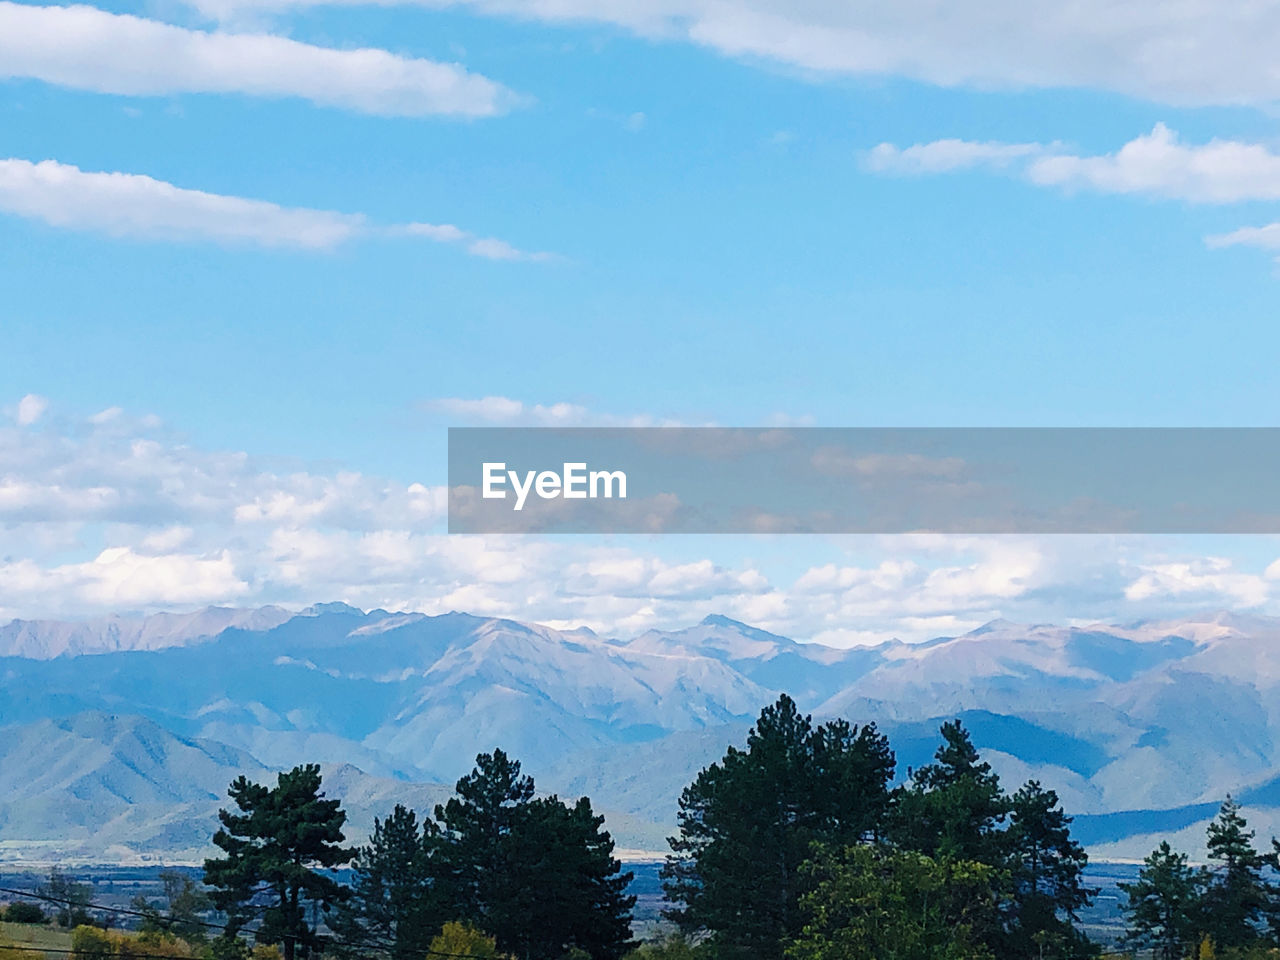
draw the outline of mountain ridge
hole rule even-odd
[[[106,649],[55,644],[24,620],[21,642],[38,655],[0,657],[0,734],[39,748],[40,736],[57,736],[49,725],[108,715],[134,715],[175,737],[157,778],[192,776],[192,744],[217,744],[269,771],[308,761],[354,766],[364,778],[405,785],[451,783],[468,770],[476,753],[499,746],[520,758],[546,791],[588,794],[640,839],[670,829],[680,786],[743,737],[760,709],[786,691],[818,719],[839,715],[859,724],[874,721],[890,735],[901,769],[928,761],[940,721],[959,715],[1010,786],[1034,776],[1059,792],[1068,810],[1094,825],[1119,817],[1094,833],[1112,851],[1142,830],[1216,801],[1228,790],[1250,790],[1280,772],[1280,619],[1225,613],[1116,626],[1021,625],[996,620],[969,633],[914,645],[896,641],[844,649],[797,641],[715,614],[678,631],[649,630],[629,639],[457,612],[438,615],[321,604],[296,612],[222,609],[131,620],[132,645],[120,645],[107,617],[101,621]],[[98,787],[128,777],[106,767],[129,764],[128,750],[113,754],[107,741],[97,752],[81,748],[82,823],[107,802]],[[157,788],[116,816],[155,849],[163,847]],[[20,788],[10,801],[0,796],[0,857],[18,822],[33,822],[13,804],[34,801]],[[1280,809],[1280,791],[1254,792],[1259,807]],[[44,620],[50,638],[68,637],[66,624]],[[71,831],[49,824],[50,840]]]

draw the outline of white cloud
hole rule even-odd
[[[44,568],[29,560],[0,563],[0,593],[10,596],[27,596],[27,602],[70,612],[87,610],[130,610],[149,607],[194,605],[234,601],[250,593],[250,585],[237,575],[229,552],[201,556],[184,554],[149,556],[136,553],[128,547],[111,547],[86,562],[65,564]]]
[[[871,172],[920,175],[984,168],[1019,176],[1038,186],[1120,195],[1137,195],[1202,204],[1280,201],[1280,154],[1262,144],[1215,138],[1204,144],[1186,144],[1167,126],[1159,122],[1149,134],[1138,136],[1110,154],[1080,155],[1067,152],[1058,144],[1008,144],[947,139],[902,148],[884,142],[867,153],[866,166]],[[1205,243],[1211,247],[1249,246],[1267,250],[1280,250],[1280,222],[1208,236]]]
[[[0,77],[32,78],[71,88],[125,95],[160,95],[184,93],[236,93],[267,97],[300,97],[318,104],[383,115],[421,116],[430,114],[487,116],[505,112],[517,99],[501,85],[453,64],[401,57],[379,49],[340,50],[313,46],[280,36],[196,31],[133,16],[109,13],[89,6],[39,6],[0,1]]]
[[[1215,139],[1203,145],[1186,145],[1165,124],[1157,124],[1151,133],[1128,142],[1115,153],[1097,156],[1045,155],[1033,160],[1027,171],[1028,178],[1036,184],[1119,194],[1141,194],[1200,203],[1223,204],[1247,201],[1280,199],[1280,155],[1259,144]]]
[[[689,425],[676,420],[646,414],[630,415],[617,415],[593,411],[582,405],[563,401],[545,404],[530,404],[504,396],[488,396],[476,399],[455,397],[436,398],[428,401],[422,406],[429,412],[465,423],[512,426],[545,426],[672,427]]]
[[[1266,603],[1270,596],[1269,569],[1260,576],[1236,570],[1229,559],[1218,557],[1209,557],[1188,561],[1172,562],[1149,565],[1125,590],[1126,599],[1137,601],[1164,598],[1199,598],[1209,603],[1222,603],[1225,598],[1234,607],[1255,608]]]
[[[979,142],[947,139],[900,148],[886,142],[868,152],[866,166],[874,172],[910,174],[936,174],[983,167],[1019,175],[1039,186],[1113,194],[1134,194],[1199,203],[1219,204],[1280,199],[1280,155],[1261,144],[1215,139],[1201,145],[1186,144],[1167,126],[1159,122],[1149,134],[1138,136],[1110,154],[1078,155],[1067,152],[1060,144]]]
[[[114,610],[181,607],[214,603],[299,605],[338,597],[359,605],[440,613],[455,610],[590,627],[608,635],[688,625],[709,614],[724,614],[791,636],[853,645],[897,636],[912,641],[959,633],[997,617],[1041,621],[1133,619],[1224,607],[1275,608],[1280,598],[1280,560],[1262,573],[1137,537],[914,536],[806,538],[798,555],[795,538],[544,538],[529,536],[449,536],[444,534],[445,488],[421,481],[406,483],[349,471],[268,468],[245,453],[206,451],[184,444],[150,421],[122,411],[99,423],[56,415],[39,431],[0,421],[0,604],[4,616],[75,616]],[[492,397],[459,408],[494,417],[551,416],[556,404],[528,406],[508,398]],[[580,408],[558,414],[591,417]]]
[[[397,228],[392,228],[392,232],[422,237],[437,242],[459,244],[473,255],[492,260],[521,261],[549,261],[558,259],[554,254],[543,252],[530,252],[521,250],[503,240],[491,237],[480,237],[450,224],[410,223]]]
[[[1146,0],[1083,0],[1069,5],[1011,0],[956,0],[943,6],[929,0],[903,0],[890,4],[849,3],[845,0],[626,0],[604,4],[596,0],[399,0],[431,7],[461,6],[492,14],[547,21],[610,23],[647,36],[687,41],[729,56],[770,61],[821,74],[900,76],[937,85],[988,88],[1094,88],[1175,104],[1265,104],[1280,98],[1280,75],[1271,66],[1280,29],[1280,7],[1251,0],[1187,0],[1178,4],[1151,3]],[[323,3],[381,3],[387,0],[191,0],[205,14],[226,18]]]
[[[43,397],[33,394],[26,394],[18,403],[15,416],[16,422],[21,426],[27,426],[33,424],[40,419],[47,407],[47,400]]]
[[[117,172],[90,172],[48,159],[38,163],[13,158],[0,160],[0,211],[44,222],[56,227],[103,232],[113,236],[174,241],[212,241],[226,244],[328,251],[343,243],[375,234],[412,235],[460,243],[471,253],[493,259],[549,259],[548,254],[525,254],[497,240],[478,240],[456,227],[419,224],[383,227],[372,225],[364,215],[284,206],[269,202],[184,188],[143,175]],[[109,410],[95,416],[108,416]]]
[[[1206,244],[1214,249],[1234,246],[1246,246],[1271,251],[1280,251],[1280,223],[1272,223],[1259,227],[1245,227],[1223,234],[1213,235],[1206,237]]]
[[[902,148],[883,142],[868,152],[866,167],[874,172],[918,175],[950,172],[981,167],[1006,168],[1014,163],[1044,153],[1044,145],[1032,143],[975,142],[956,139],[944,139]]]

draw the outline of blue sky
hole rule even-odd
[[[129,516],[10,497],[0,614],[62,615],[218,601],[346,599],[422,605],[446,601],[626,630],[737,604],[741,614],[813,637],[844,629],[838,608],[820,623],[780,612],[811,568],[870,569],[911,556],[918,574],[976,567],[1008,546],[744,540],[529,544],[493,549],[499,570],[521,549],[574,558],[616,548],[647,570],[710,562],[722,592],[666,603],[639,573],[593,607],[514,571],[490,592],[462,589],[479,576],[449,552],[403,581],[390,569],[379,587],[333,569],[285,583],[278,571],[307,536],[423,536],[400,560],[438,548],[438,516],[280,522],[249,537],[236,516],[157,506],[158,472],[128,497],[108,455],[145,436],[171,460],[127,472],[194,469],[210,484],[219,471],[200,458],[247,456],[242,478],[307,476],[314,485],[356,472],[379,491],[443,482],[443,428],[451,423],[512,422],[884,425],[1277,425],[1276,237],[1236,232],[1280,220],[1280,161],[1273,85],[1263,56],[1280,22],[1243,4],[1189,4],[1176,21],[1139,5],[1128,19],[1102,5],[1043,37],[1033,9],[970,0],[957,6],[991,47],[983,51],[911,7],[862,23],[853,5],[683,2],[383,4],[163,3],[101,5],[98,19],[67,8],[0,5],[0,184],[0,395],[12,424],[1,471],[12,489],[115,489]],[[1036,546],[1039,574],[986,572],[1022,583],[953,602],[968,624],[987,614],[1121,617],[1208,605],[1269,609],[1274,541],[1244,539],[1117,546],[1109,573],[1085,573],[1087,549]],[[88,588],[82,568],[108,549],[158,561]],[[883,594],[885,613],[862,616],[859,636],[906,632],[889,603],[926,588],[908,583]],[[208,589],[184,592],[165,571],[225,557]],[[459,85],[440,92],[425,61],[455,63]],[[167,24],[193,45],[230,37],[208,57],[180,53]],[[1167,588],[1139,599],[1131,586],[1157,567]],[[294,40],[264,58],[245,37]],[[947,600],[933,595],[921,616],[947,617]],[[375,64],[338,52],[385,50]],[[1205,557],[1227,557],[1231,582]],[[733,580],[754,570],[768,587]]]

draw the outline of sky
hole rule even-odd
[[[1280,76],[1272,67],[1280,10],[1242,0],[1052,4],[981,0],[883,5],[791,0],[177,0],[70,6],[0,3],[0,617],[91,617],[111,612],[341,599],[358,605],[513,616],[625,635],[723,613],[800,638],[845,644],[956,633],[990,620],[1119,621],[1216,609],[1280,613],[1280,545],[1272,538],[873,537],[451,538],[443,533],[444,432],[449,425],[1278,426],[1275,303],[1280,281]]]

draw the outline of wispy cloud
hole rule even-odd
[[[498,83],[455,64],[403,57],[378,49],[339,50],[311,45],[280,36],[196,31],[134,16],[109,13],[89,6],[37,6],[0,0],[0,77],[30,78],[77,89],[125,95],[163,95],[185,93],[235,93],[272,98],[299,97],[319,104],[381,115],[422,116],[433,114],[478,117],[503,113],[519,100],[516,95]]]
[[[1088,155],[1071,153],[1058,144],[981,142],[947,139],[901,147],[884,142],[866,153],[865,168],[881,174],[926,175],[982,169],[1016,176],[1038,186],[1115,195],[1133,195],[1198,204],[1219,205],[1280,200],[1280,154],[1263,144],[1216,138],[1200,145],[1184,143],[1176,132],[1160,122],[1149,134],[1138,136],[1111,153]],[[1280,250],[1280,222],[1257,227],[1249,227],[1205,238],[1209,247],[1250,246],[1273,251]]]
[[[1280,199],[1280,155],[1261,144],[1218,139],[1202,144],[1186,144],[1166,124],[1158,123],[1151,132],[1134,138],[1112,153],[1092,155],[1073,154],[1058,144],[982,142],[946,139],[904,147],[883,143],[868,152],[865,166],[873,172],[912,175],[940,174],[980,168],[1008,172],[1038,185],[1113,194],[1134,194],[1206,204],[1223,204]]]
[[[1037,143],[1021,143],[979,142],[956,139],[943,139],[902,148],[889,143],[882,143],[869,151],[866,161],[867,168],[875,172],[914,175],[938,174],[982,167],[1002,169],[1045,153],[1046,147]]]
[[[478,236],[449,224],[411,223],[398,228],[392,228],[393,232],[422,237],[438,242],[462,245],[469,253],[483,258],[495,260],[543,262],[562,259],[553,253],[524,251],[499,238]]]
[[[615,427],[671,427],[692,425],[673,419],[647,414],[620,415],[592,410],[583,405],[564,401],[541,404],[496,395],[479,398],[445,397],[428,400],[423,405],[424,410],[464,424],[519,426],[575,427],[580,426]]]
[[[363,215],[285,206],[265,201],[184,188],[140,174],[113,172],[91,172],[51,160],[37,162],[13,158],[0,160],[0,211],[44,222],[56,227],[103,232],[113,236],[176,241],[201,241],[308,250],[329,250],[354,239],[372,235],[422,236],[438,242],[458,243],[474,255],[499,260],[547,260],[550,254],[523,252],[503,241],[477,236],[448,224],[376,225]]]
[[[1084,0],[1064,6],[983,0],[955,0],[942,6],[931,0],[900,0],[891,4],[850,3],[845,0],[815,0],[799,4],[786,0],[630,0],[606,4],[596,0],[398,0],[431,7],[457,6],[497,15],[564,23],[605,22],[646,36],[681,40],[728,56],[773,61],[814,73],[899,76],[942,86],[1101,89],[1174,104],[1265,104],[1280,98],[1280,75],[1272,67],[1275,39],[1280,33],[1280,7],[1251,0],[1187,0],[1175,5],[1129,0]],[[208,15],[227,18],[299,6],[333,3],[385,3],[389,0],[189,0]]]

